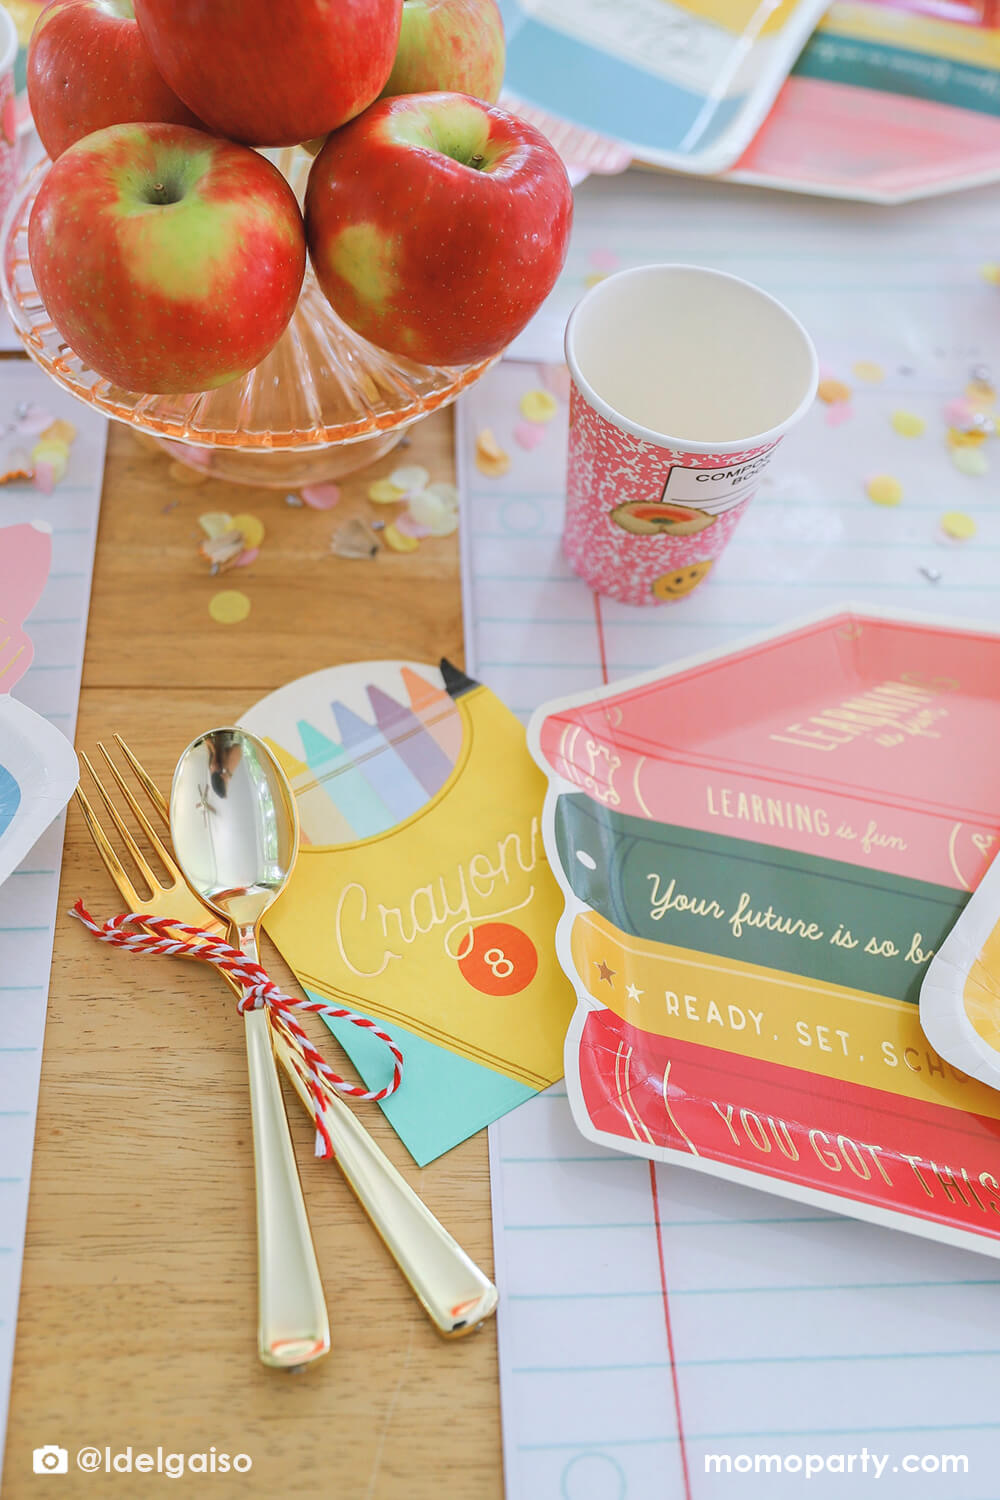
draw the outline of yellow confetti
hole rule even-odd
[[[400,490],[403,495],[418,493],[426,487],[430,480],[430,476],[427,469],[419,465],[407,465],[396,469],[389,477],[389,482]]]
[[[77,430],[72,423],[59,417],[49,425],[40,435],[40,441],[44,442],[51,441],[72,444],[77,434]]]
[[[209,539],[215,539],[233,529],[232,517],[228,513],[218,512],[208,512],[199,516],[198,521],[203,532]]]
[[[259,547],[265,535],[265,529],[262,523],[256,516],[246,513],[242,513],[233,517],[231,523],[231,529],[239,531],[242,535],[245,547],[250,549]]]
[[[511,457],[499,445],[491,429],[483,429],[477,438],[475,458],[477,468],[485,475],[492,477],[500,477],[510,469]]]
[[[869,498],[877,505],[891,507],[899,505],[903,497],[903,488],[901,482],[893,476],[885,474],[871,476],[867,481],[865,487]]]
[[[952,460],[956,468],[961,472],[971,477],[979,477],[987,473],[989,469],[989,460],[981,448],[962,447],[952,451]]]
[[[208,607],[210,615],[216,622],[225,624],[238,623],[246,619],[251,611],[251,602],[246,594],[238,590],[224,590],[215,594],[211,599]]]
[[[989,412],[996,406],[996,392],[993,386],[987,382],[973,379],[966,387],[964,394],[965,398],[975,411]]]
[[[386,545],[396,552],[407,553],[417,550],[419,544],[417,538],[406,535],[399,531],[393,522],[384,527],[383,536]]]
[[[926,419],[910,411],[900,409],[892,413],[891,424],[893,428],[899,435],[912,438],[922,435],[926,428]]]
[[[375,480],[369,487],[368,492],[369,499],[378,504],[388,504],[395,503],[404,498],[405,492],[402,488],[388,479]]]
[[[986,441],[986,433],[980,429],[974,429],[966,431],[956,428],[949,428],[945,438],[948,446],[954,449],[978,447]]]
[[[539,388],[529,390],[522,395],[519,404],[519,410],[526,420],[536,423],[546,423],[554,417],[558,409],[558,404],[552,393]]]
[[[972,517],[966,513],[958,511],[946,512],[941,518],[940,525],[945,535],[957,540],[967,540],[976,534],[976,524]]]
[[[877,383],[884,380],[885,372],[882,366],[875,362],[869,361],[857,361],[852,368],[852,373],[859,379],[868,383]]]
[[[849,401],[851,394],[850,387],[840,380],[829,378],[825,378],[818,383],[817,394],[820,400],[829,405],[839,404]]]
[[[983,280],[994,285],[1000,283],[1000,266],[996,263],[985,263],[980,268],[980,274]]]
[[[210,476],[204,469],[197,469],[174,460],[169,466],[168,473],[173,482],[181,485],[194,486],[206,483]]]
[[[584,284],[588,289],[594,287],[607,278],[608,273],[604,271],[594,271],[587,274],[584,279]]]

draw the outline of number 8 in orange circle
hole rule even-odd
[[[466,981],[481,994],[499,997],[516,995],[526,988],[537,972],[538,960],[537,950],[528,934],[510,924],[493,922],[482,924],[474,929],[471,949],[459,960],[459,969]]]

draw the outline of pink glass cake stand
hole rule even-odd
[[[27,226],[32,205],[49,164],[35,168],[15,195],[2,230],[2,289],[8,312],[28,354],[62,387],[93,408],[152,437],[181,461],[228,480],[285,489],[336,478],[366,466],[394,448],[410,425],[452,401],[493,363],[491,359],[466,367],[427,367],[387,354],[358,336],[335,315],[309,269],[290,325],[268,357],[245,377],[214,391],[183,395],[136,394],[118,387],[87,366],[63,340],[49,317],[31,272],[27,248]]]

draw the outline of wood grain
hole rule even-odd
[[[80,1473],[72,1457],[86,1443],[115,1452],[246,1453],[254,1464],[247,1474],[184,1475],[178,1493],[281,1500],[307,1485],[352,1500],[496,1500],[502,1495],[495,1324],[464,1341],[445,1343],[431,1328],[334,1165],[313,1159],[310,1123],[291,1093],[289,1113],[330,1309],[334,1353],[300,1377],[266,1371],[256,1362],[253,1177],[242,1031],[225,986],[196,965],[133,958],[99,947],[64,913],[81,894],[96,915],[119,907],[74,807],[68,822],[45,1049],[4,1480],[5,1500],[37,1495],[32,1448],[54,1442],[70,1450],[70,1471],[57,1486],[61,1500],[163,1495],[164,1475]],[[111,430],[77,739],[84,749],[117,728],[163,785],[183,744],[212,723],[233,719],[260,695],[305,672],[360,657],[463,658],[456,538],[426,541],[414,555],[383,552],[372,562],[338,560],[330,551],[330,535],[351,515],[391,519],[366,499],[367,485],[401,462],[423,463],[437,480],[453,477],[450,414],[442,413],[416,428],[410,445],[342,486],[342,501],[330,512],[294,509],[277,493],[222,484],[181,485],[171,476],[169,460],[117,426]],[[486,1270],[492,1267],[485,1133],[418,1171],[374,1106],[358,1106],[375,1137],[444,1223]],[[197,556],[199,514],[209,510],[254,513],[268,529],[257,564],[218,581]],[[235,627],[214,624],[206,605],[219,586],[241,587],[253,600],[250,617]],[[321,1026],[310,1026],[334,1059],[338,1051]]]

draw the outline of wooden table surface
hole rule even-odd
[[[195,965],[132,958],[100,946],[64,914],[78,895],[103,916],[120,906],[74,807],[69,814],[49,1005],[4,1479],[4,1500],[38,1495],[31,1449],[57,1443],[72,1455],[58,1496],[142,1500],[170,1488],[165,1475],[81,1473],[72,1458],[83,1445],[139,1452],[248,1454],[248,1474],[184,1475],[178,1494],[282,1500],[300,1491],[327,1491],[343,1500],[496,1500],[502,1495],[495,1322],[465,1340],[445,1343],[430,1326],[334,1164],[313,1159],[311,1125],[291,1090],[285,1095],[330,1311],[333,1353],[298,1377],[267,1371],[257,1362],[253,1174],[242,1028],[223,984]],[[113,423],[110,434],[77,736],[81,749],[118,729],[163,786],[181,749],[199,730],[232,719],[266,692],[305,672],[359,658],[463,659],[457,539],[428,540],[413,554],[382,553],[372,562],[341,560],[329,553],[332,531],[350,514],[374,515],[366,486],[401,462],[423,463],[437,480],[453,477],[451,413],[441,413],[416,428],[409,446],[342,484],[341,503],[330,513],[288,507],[281,493],[223,484],[179,485],[167,459]],[[375,1106],[359,1106],[385,1151],[474,1258],[493,1271],[485,1132],[421,1171],[416,1169]],[[209,510],[254,512],[268,528],[257,563],[219,583],[197,556],[198,515]],[[215,625],[206,609],[213,592],[231,584],[250,595],[253,612],[238,626]]]

